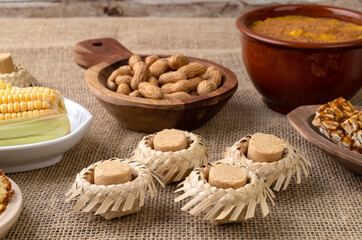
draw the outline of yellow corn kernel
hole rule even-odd
[[[19,103],[19,95],[18,94],[14,94],[13,97],[13,103]]]
[[[31,100],[29,94],[28,93],[24,93],[24,100],[25,102],[29,102]]]
[[[40,111],[39,109],[39,113],[41,116],[45,116],[45,111],[46,110],[42,109]]]
[[[36,100],[38,100],[42,101],[43,94],[42,93],[38,91],[39,92],[34,93],[36,94]]]
[[[1,99],[2,97],[2,102],[3,104],[7,104],[8,103],[8,99],[7,96],[2,96]]]
[[[33,115],[38,115],[39,113],[39,111],[38,110],[34,110],[33,113]]]
[[[32,116],[33,115],[33,111],[27,111],[28,116]]]
[[[23,101],[23,102],[20,103],[20,111],[22,112],[27,111],[28,107],[27,103]]]
[[[6,84],[6,89],[12,89],[12,85],[9,83]]]
[[[13,108],[14,112],[18,113],[19,111],[20,113],[20,104],[17,102],[13,104]]]
[[[50,102],[50,95],[47,93],[43,93],[42,101]]]
[[[22,117],[27,117],[28,115],[27,111],[23,111],[25,112],[22,112]]]
[[[0,89],[6,89],[6,83],[2,81],[1,83],[0,81]]]
[[[5,114],[1,113],[0,116],[0,120],[5,120]]]
[[[13,103],[9,103],[7,106],[7,112],[9,113],[13,113],[14,111]]]
[[[31,101],[35,101],[36,99],[36,97],[34,93],[30,92],[29,93],[29,97]]]
[[[39,110],[42,108],[42,102],[37,100],[36,102],[35,100],[33,104],[34,108],[34,109]]]
[[[20,112],[17,113],[17,118],[21,118],[22,117],[22,113]]]
[[[6,113],[5,116],[5,120],[11,119],[11,114],[10,113]]]
[[[7,104],[1,104],[0,107],[0,112],[5,114],[6,112],[7,114]]]
[[[7,97],[7,102],[9,103],[13,103],[13,97],[10,93]]]
[[[19,93],[18,97],[19,95],[19,101],[21,102],[25,102],[25,94],[21,93]]]
[[[34,110],[34,106],[32,101],[28,101],[27,103],[27,107],[28,111],[33,111]]]
[[[51,106],[49,102],[45,101],[43,101],[42,104],[42,109],[47,109],[51,108]]]
[[[11,116],[12,120],[13,119],[17,118],[17,113],[12,113]]]

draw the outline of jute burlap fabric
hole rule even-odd
[[[289,123],[286,116],[268,109],[261,101],[261,97],[253,86],[244,69],[242,62],[239,35],[234,23],[234,19],[137,19],[117,18],[107,19],[0,19],[0,50],[13,53],[15,62],[24,65],[43,85],[60,90],[64,95],[86,107],[95,117],[89,132],[79,144],[66,153],[62,161],[55,166],[33,171],[8,175],[20,186],[24,196],[24,208],[18,221],[7,235],[6,239],[217,239],[360,239],[362,234],[362,178],[345,170],[298,134]],[[174,203],[176,184],[163,188],[159,186],[155,199],[148,198],[140,212],[122,218],[109,221],[91,214],[74,213],[72,204],[65,203],[65,193],[70,187],[77,173],[94,162],[116,156],[120,158],[128,157],[145,134],[130,131],[119,125],[101,106],[86,88],[84,81],[84,71],[73,63],[72,48],[77,41],[97,37],[114,37],[136,53],[153,54],[179,53],[208,59],[224,65],[234,71],[239,80],[239,88],[227,105],[208,123],[194,132],[204,137],[209,148],[210,161],[218,160],[226,148],[247,134],[257,132],[273,133],[287,140],[299,149],[311,161],[312,165],[309,178],[298,185],[293,180],[288,189],[276,194],[275,204],[269,215],[263,218],[259,207],[256,212],[256,216],[245,223],[221,226],[214,226],[202,220],[202,216],[195,217],[181,210],[184,202]],[[352,104],[362,105],[362,90],[352,100]]]

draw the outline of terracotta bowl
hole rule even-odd
[[[75,62],[83,68],[89,68],[85,74],[86,83],[90,91],[99,101],[106,110],[125,127],[136,131],[152,133],[167,128],[175,128],[185,130],[191,130],[200,127],[218,113],[236,91],[238,83],[236,76],[232,71],[218,64],[205,60],[196,58],[188,57],[189,62],[198,61],[208,66],[212,65],[222,73],[223,77],[223,83],[218,89],[205,95],[182,99],[155,100],[143,98],[138,98],[122,95],[110,90],[106,86],[106,82],[111,73],[122,65],[128,64],[128,58],[133,54],[116,40],[111,38],[102,38],[83,41],[76,44],[74,51]],[[159,56],[163,58],[168,56]]]
[[[294,42],[270,38],[256,33],[247,27],[254,21],[274,17],[289,15],[300,15],[314,17],[332,18],[351,23],[362,25],[362,13],[335,7],[311,5],[278,5],[255,9],[242,15],[237,19],[236,24],[241,33],[242,55],[245,67],[254,85],[262,96],[267,106],[277,111],[286,113],[301,105],[321,104],[342,96],[348,99],[358,92],[362,85],[362,39],[351,41],[332,43],[310,43]]]

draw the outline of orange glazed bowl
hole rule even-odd
[[[335,7],[312,5],[278,5],[255,9],[240,16],[236,22],[237,27],[241,32],[242,56],[246,70],[255,87],[259,91],[268,107],[280,112],[286,113],[302,105],[321,104],[342,96],[348,99],[357,93],[362,85],[362,39],[342,42],[324,43],[315,43],[297,42],[275,39],[257,33],[249,29],[250,24],[255,21],[270,18],[291,15],[297,15],[320,18],[332,18],[342,21],[362,25],[362,13]]]

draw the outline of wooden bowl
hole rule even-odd
[[[289,15],[298,15],[314,17],[331,18],[362,25],[362,13],[340,8],[314,5],[277,5],[254,9],[242,15],[237,19],[236,24],[241,33],[242,52],[243,62],[252,82],[263,98],[268,107],[280,112],[286,113],[302,105],[319,104],[328,102],[338,97],[343,96],[348,99],[358,92],[362,85],[362,39],[352,41],[329,43],[312,43],[285,41],[264,36],[254,32],[247,27],[256,20],[262,20],[268,17],[275,17]]]
[[[334,143],[328,139],[312,124],[312,120],[314,119],[316,110],[320,105],[309,105],[298,107],[287,115],[288,119],[294,128],[306,139],[319,148],[345,168],[350,171],[359,175],[362,175],[362,154],[356,153],[342,147]],[[361,111],[362,111],[362,106],[358,106],[354,108]]]
[[[106,82],[111,73],[120,66],[128,64],[128,58],[133,54],[116,40],[111,38],[102,38],[83,41],[76,44],[74,50],[74,58],[76,63],[84,68],[90,68],[85,72],[85,77],[87,85],[92,94],[99,100],[103,107],[125,127],[135,131],[152,133],[167,128],[175,128],[185,130],[191,130],[200,127],[218,113],[236,91],[238,83],[237,78],[232,71],[216,63],[201,59],[191,57],[187,57],[190,62],[196,61],[208,66],[212,65],[222,73],[223,77],[223,82],[220,88],[205,95],[182,99],[155,100],[143,98],[137,98],[121,95],[106,88]],[[168,56],[159,56],[162,57],[170,57]]]

